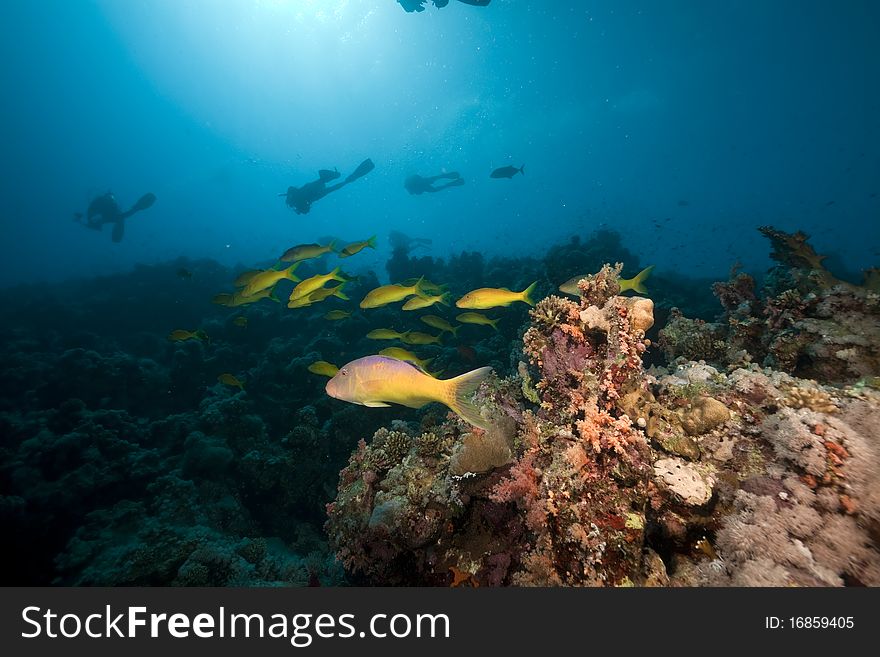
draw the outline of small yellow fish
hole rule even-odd
[[[167,340],[174,342],[179,342],[193,339],[202,341],[206,341],[208,338],[207,334],[202,330],[190,331],[178,329],[171,332],[168,336]]]
[[[394,330],[383,328],[371,330],[366,336],[367,339],[384,340],[403,339],[409,332],[404,333],[402,334]]]
[[[446,300],[447,294],[443,294],[432,296],[416,296],[411,298],[402,306],[402,310],[407,311],[415,310],[429,307],[437,303],[440,303],[444,305],[449,305]]]
[[[332,321],[336,321],[346,319],[352,315],[351,311],[347,311],[336,309],[327,312],[323,317],[328,320]]]
[[[319,257],[323,255],[334,251],[335,240],[324,246],[315,243],[309,244],[304,244],[292,247],[283,254],[280,259],[283,262],[296,262]]]
[[[218,376],[218,381],[221,383],[244,390],[244,385],[238,378],[233,375],[229,373],[223,373]]]
[[[447,320],[435,315],[427,315],[420,317],[421,321],[431,327],[443,331],[452,333],[453,335],[457,337],[457,331],[459,327],[453,327]]]
[[[407,286],[396,284],[381,286],[369,292],[360,303],[360,308],[375,308],[387,305],[404,299],[409,296],[414,295],[424,296],[421,286],[422,282],[420,278],[415,284]]]
[[[415,278],[404,280],[401,284],[405,286],[410,286],[416,284],[420,279],[422,282],[420,287],[423,292],[427,294],[441,294],[446,291],[446,285],[440,285],[423,278],[419,279]]]
[[[243,328],[247,327],[248,323],[248,318],[243,316],[239,316],[234,318],[232,322],[235,326]]]
[[[342,288],[346,283],[342,283],[334,287],[320,288],[306,296],[290,300],[288,303],[288,308],[299,308],[311,306],[314,303],[322,301],[332,295],[344,300],[349,300],[349,297],[342,292]]]
[[[499,319],[491,319],[480,313],[473,312],[461,313],[456,317],[457,321],[468,324],[485,325],[490,326],[497,331],[498,330],[497,325]]]
[[[502,306],[508,306],[513,303],[519,301],[526,303],[531,306],[536,305],[530,296],[537,284],[537,281],[521,292],[512,291],[505,288],[481,288],[469,292],[456,302],[457,308],[472,309],[485,309]]]
[[[630,279],[618,279],[621,292],[632,290],[640,294],[647,294],[648,292],[643,283],[650,275],[655,265],[651,265],[640,272],[634,277]],[[573,277],[558,287],[561,292],[575,296],[580,296],[580,291],[578,287],[578,282],[590,275],[586,274]]]
[[[332,280],[345,282],[350,279],[340,272],[340,268],[338,267],[326,274],[318,275],[313,276],[298,283],[291,293],[289,300],[292,301],[309,296],[313,292],[324,286],[328,282]]]
[[[429,402],[438,402],[445,405],[469,423],[479,428],[486,429],[490,426],[470,399],[472,395],[492,371],[491,367],[480,368],[451,379],[443,380],[433,378],[408,362],[383,356],[369,356],[347,363],[326,385],[326,393],[333,398],[369,407],[387,407],[391,402],[411,408],[420,408]]]
[[[404,343],[417,345],[440,344],[441,340],[441,335],[435,336],[426,333],[409,331],[399,337]]]
[[[350,244],[344,247],[339,253],[340,258],[350,257],[358,253],[363,249],[368,247],[374,249],[376,248],[376,237],[375,235],[367,240]]]
[[[282,280],[290,280],[294,282],[301,281],[293,273],[300,264],[300,262],[296,262],[286,269],[277,270],[271,269],[263,271],[253,276],[241,291],[241,297],[251,297],[264,290],[271,288],[277,283]]]
[[[236,307],[249,304],[254,303],[263,299],[269,299],[276,302],[281,302],[274,294],[274,289],[265,289],[251,296],[245,296],[239,291],[234,294],[221,293],[215,296],[212,301],[213,303],[229,307]]]
[[[423,370],[427,371],[427,365],[434,359],[421,359],[411,352],[405,349],[398,347],[389,347],[379,351],[379,355],[385,356],[409,362],[415,364]]]
[[[315,374],[329,377],[333,377],[340,369],[335,365],[326,361],[320,360],[313,363],[308,366],[308,371]]]
[[[247,286],[248,284],[256,275],[260,274],[264,270],[247,270],[238,276],[235,281],[234,285],[239,288]]]
[[[332,296],[344,300],[349,300],[349,297],[342,292],[343,288],[347,283],[343,282],[338,285],[333,287],[323,287],[316,290],[308,295],[309,302],[312,303],[318,302]]]

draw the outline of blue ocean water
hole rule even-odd
[[[246,264],[271,260],[281,248],[331,235],[355,241],[378,233],[380,249],[365,255],[357,265],[382,271],[391,229],[433,239],[433,256],[468,250],[510,256],[542,253],[551,244],[605,225],[622,233],[626,247],[665,270],[721,277],[737,259],[756,271],[767,265],[766,249],[754,227],[765,224],[808,232],[821,253],[834,253],[851,272],[873,264],[880,235],[877,24],[879,11],[873,2],[593,2],[535,3],[495,0],[486,8],[458,3],[409,14],[394,0],[272,0],[223,3],[190,0],[66,2],[8,3],[2,36],[2,127],[6,172],[2,178],[4,282],[41,282],[115,272],[183,256]],[[133,220],[121,245],[70,221],[94,196],[109,190],[129,205],[148,190],[160,199],[152,211]],[[372,174],[318,204],[308,217],[293,215],[276,194],[316,178],[317,169],[338,167],[344,176],[368,156],[377,164]],[[460,171],[466,185],[443,194],[412,196],[402,186],[407,175]],[[525,165],[525,176],[493,181],[487,174],[503,165]]]
[[[358,302],[379,285],[426,277],[456,297],[483,286],[521,291],[535,281],[534,302],[570,278],[621,260],[626,278],[653,264],[646,286],[655,308],[644,365],[666,365],[673,357],[657,348],[659,330],[680,310],[711,322],[726,312],[711,343],[722,370],[748,346],[762,363],[829,384],[876,384],[874,347],[854,339],[872,317],[876,279],[838,306],[855,315],[840,343],[858,367],[848,370],[833,356],[800,357],[824,323],[786,343],[788,329],[821,294],[832,296],[829,272],[776,272],[771,293],[759,287],[781,233],[760,234],[758,227],[805,232],[833,275],[854,283],[880,259],[880,4],[868,1],[492,1],[482,7],[458,0],[49,0],[38,2],[5,2],[0,33],[0,136],[5,164],[0,181],[3,277],[0,292],[0,523],[14,538],[9,549],[18,567],[2,584],[267,585],[348,583],[324,526],[345,477],[339,472],[373,440],[384,475],[419,436],[440,442],[446,408],[366,408],[328,397],[318,360],[339,366],[392,345],[414,350],[443,379],[490,366],[520,396],[529,386],[523,346],[529,307],[517,301],[488,311],[489,325],[461,323],[426,345],[371,340],[372,330],[440,332],[418,321],[430,311],[452,323],[460,310],[438,304],[416,314],[395,304],[362,311]],[[344,260],[331,253],[299,265],[302,279],[341,267],[349,299],[329,298],[309,308],[287,308],[290,280],[275,285],[278,298],[230,308],[219,302],[243,271],[273,267],[290,246],[335,242],[335,249],[376,236],[375,242]],[[734,265],[759,280],[755,306],[719,305],[710,283],[727,279]],[[748,278],[714,290],[721,300],[749,298]],[[89,226],[89,221],[138,206],[145,206],[116,224]],[[413,175],[436,179],[433,192],[413,193]],[[306,212],[294,208],[304,189],[318,190]],[[394,516],[394,505],[376,504],[377,524]],[[511,583],[504,567],[483,583]],[[336,190],[364,161],[373,164]],[[735,330],[758,325],[747,342]],[[405,582],[386,572],[372,582]],[[694,343],[685,330],[675,348]]]

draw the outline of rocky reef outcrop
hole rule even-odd
[[[692,586],[703,585],[880,585],[880,466],[880,394],[865,382],[834,388],[749,362],[729,371],[691,360],[645,371],[642,356],[652,345],[644,335],[654,321],[650,299],[621,296],[617,280],[621,267],[607,267],[580,282],[580,301],[549,296],[534,308],[521,346],[512,355],[524,357],[515,375],[485,383],[477,397],[493,428],[485,432],[468,427],[455,417],[423,423],[417,430],[403,422],[360,443],[340,477],[337,498],[328,505],[327,532],[342,564],[363,583],[471,586],[530,585]]]

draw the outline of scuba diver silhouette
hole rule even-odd
[[[437,192],[451,187],[463,185],[464,181],[458,172],[451,172],[428,177],[423,177],[417,174],[413,174],[405,179],[404,186],[411,195],[420,195],[426,192]],[[434,188],[433,183],[441,179],[450,179],[447,183]]]
[[[319,178],[300,187],[289,187],[286,193],[280,194],[278,196],[286,196],[286,203],[298,214],[306,214],[310,211],[312,203],[337,190],[372,171],[376,167],[369,157],[361,163],[352,174],[345,178],[342,182],[328,186],[327,183],[339,178],[341,174],[334,167],[334,170],[323,169],[318,172]]]
[[[74,220],[89,228],[100,231],[105,223],[113,223],[112,241],[116,243],[120,242],[124,236],[125,220],[137,212],[147,209],[155,203],[156,196],[150,192],[144,195],[126,212],[121,211],[115,197],[110,191],[105,194],[94,198],[89,205],[85,217],[85,221],[82,213],[75,213]]]

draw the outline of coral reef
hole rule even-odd
[[[767,276],[760,294],[755,293],[755,281],[746,274],[733,271],[729,283],[715,283],[713,290],[725,311],[718,323],[710,324],[676,314],[661,332],[660,343],[669,359],[701,360],[733,366],[754,362],[804,378],[818,379],[830,383],[844,384],[880,374],[880,297],[872,283],[876,275],[866,271],[864,285],[859,286],[838,279],[823,266],[824,257],[816,254],[803,232],[788,234],[770,227],[759,229],[770,241],[773,249],[771,256],[778,264]]]
[[[524,352],[538,372],[539,408],[528,410],[522,384],[498,382],[480,391],[484,410],[495,422],[488,434],[464,429],[453,418],[434,430],[447,436],[433,454],[414,449],[389,471],[374,467],[384,434],[377,435],[369,447],[363,442],[340,477],[338,498],[328,506],[328,534],[346,568],[371,583],[515,585],[629,584],[640,566],[645,522],[644,513],[651,470],[650,452],[645,438],[617,403],[627,393],[641,386],[641,355],[646,347],[644,334],[652,322],[650,300],[618,297],[618,267],[608,266],[580,283],[583,294],[580,303],[554,296],[543,299],[531,312],[533,324],[524,334]]]
[[[382,458],[388,434],[381,430],[369,445],[363,441],[341,476],[336,500],[328,506],[327,534],[347,570],[363,583],[465,586],[534,585],[696,586],[701,585],[880,585],[880,460],[880,394],[864,382],[841,390],[750,363],[726,372],[703,362],[678,360],[667,368],[642,369],[642,356],[650,343],[651,303],[646,299],[620,297],[616,280],[621,268],[607,266],[582,281],[580,301],[547,296],[531,312],[531,325],[524,333],[522,350],[515,349],[516,374],[484,385],[476,399],[497,428],[484,435],[451,417],[419,436],[410,428],[408,453],[394,463]],[[745,278],[724,292],[731,308],[751,303]]]
[[[306,369],[317,359],[340,364],[378,350],[364,335],[373,328],[412,328],[418,317],[385,307],[330,323],[322,318],[329,306],[292,312],[270,302],[229,310],[209,302],[236,274],[214,263],[184,261],[135,269],[131,274],[57,285],[35,302],[31,289],[9,290],[0,300],[9,320],[0,324],[0,477],[0,511],[13,568],[5,584],[162,585],[301,585],[353,583],[470,586],[533,585],[877,585],[880,527],[877,272],[860,287],[831,275],[803,236],[765,229],[778,264],[760,285],[743,272],[713,287],[724,313],[716,322],[684,317],[703,302],[691,290],[701,282],[649,279],[653,300],[620,294],[621,265],[600,265],[606,247],[627,261],[627,271],[640,265],[610,232],[556,247],[547,259],[484,258],[471,252],[443,259],[397,252],[387,266],[395,280],[424,274],[458,294],[478,285],[523,287],[538,277],[545,296],[531,311],[523,303],[504,310],[496,333],[468,325],[417,352],[446,378],[488,364],[497,372],[475,396],[492,429],[478,431],[440,407],[366,409],[327,398],[323,380]],[[553,294],[571,272],[598,271],[581,279],[579,299]],[[165,337],[175,328],[200,329],[211,339],[171,343]],[[366,271],[346,288],[355,299],[379,281]],[[243,390],[216,382],[228,372],[245,381]],[[321,263],[304,263],[302,276],[321,272]]]

